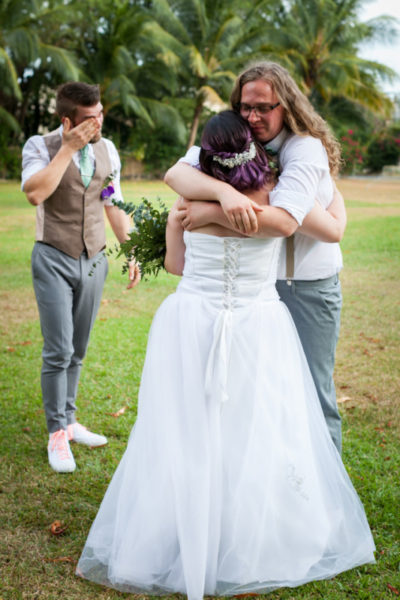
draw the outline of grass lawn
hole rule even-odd
[[[109,274],[81,378],[78,402],[80,420],[109,438],[108,446],[94,451],[74,445],[74,453],[78,467],[74,475],[57,475],[47,466],[47,435],[40,394],[41,337],[37,310],[30,277],[30,256],[34,235],[34,209],[28,204],[16,183],[0,182],[0,363],[1,373],[0,503],[1,527],[0,550],[0,600],[55,600],[60,597],[69,600],[106,600],[131,597],[76,578],[73,572],[90,526],[109,481],[122,454],[136,414],[137,393],[151,319],[163,298],[174,290],[178,278],[165,274],[142,284],[135,291],[126,291],[120,264],[111,257]],[[398,597],[400,591],[399,512],[399,422],[400,242],[400,181],[346,179],[338,182],[348,205],[349,223],[342,246],[345,264],[342,276],[344,299],[341,334],[337,356],[336,383],[344,425],[344,462],[365,507],[377,547],[377,564],[358,568],[328,581],[312,583],[294,590],[286,589],[267,595],[270,600],[308,599],[338,600],[350,598],[376,600]],[[126,200],[161,197],[169,204],[175,195],[161,182],[135,182],[122,184]],[[62,536],[51,535],[49,528],[56,519],[68,528]],[[124,408],[119,417],[111,415]]]

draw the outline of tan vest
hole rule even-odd
[[[79,170],[72,159],[54,193],[44,202],[43,229],[42,241],[58,249],[76,259],[77,259],[85,249],[90,259],[105,247],[106,242],[104,218],[104,205],[101,199],[101,193],[105,179],[111,174],[111,165],[105,141],[101,140],[93,145],[95,157],[95,171],[92,179],[87,189],[83,184]],[[43,136],[51,161],[61,146],[61,138],[59,130]]]

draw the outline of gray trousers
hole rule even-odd
[[[329,278],[315,281],[304,281],[294,280],[288,284],[285,279],[277,281],[276,287],[281,299],[287,306],[295,323],[314,381],[327,425],[334,443],[340,453],[341,451],[341,420],[336,401],[336,395],[333,377],[336,347],[339,333],[342,299],[340,282],[337,275]]]
[[[103,288],[108,269],[107,259],[102,252],[90,260],[84,252],[79,259],[75,259],[51,246],[37,242],[32,251],[32,277],[40,318],[41,329],[44,341],[42,356],[43,360],[41,376],[42,395],[48,430],[50,434],[60,429],[66,429],[67,425],[75,422],[76,397],[82,362],[86,352],[92,327],[99,307]],[[97,267],[92,269],[95,262]],[[91,269],[94,273],[89,276]]]

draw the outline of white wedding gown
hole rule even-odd
[[[328,578],[353,567],[374,561],[374,545],[364,510],[331,440],[297,333],[286,306],[279,300],[274,285],[281,239],[222,238],[199,233],[185,233],[186,254],[184,274],[176,292],[166,299],[156,314],[151,328],[139,396],[138,416],[126,451],[111,482],[93,524],[77,568],[77,574],[91,580],[124,591],[154,594],[184,593],[192,600],[201,600],[204,595],[231,595],[254,592],[265,593],[284,586],[296,586],[312,580]]]

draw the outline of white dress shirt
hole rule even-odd
[[[270,194],[270,202],[271,206],[283,208],[293,216],[300,225],[317,200],[326,209],[333,199],[333,184],[331,179],[326,151],[320,140],[309,136],[298,136],[283,128],[276,138],[267,143],[267,147],[279,152],[280,176],[277,184]],[[338,273],[343,265],[339,244],[322,242],[296,232],[294,243],[294,279],[301,280],[314,280],[328,278]],[[179,162],[184,162],[196,167],[199,165],[199,146],[192,146]],[[278,279],[286,279],[286,244],[283,244],[278,270]]]
[[[50,162],[50,157],[42,135],[35,135],[28,139],[23,148],[22,155],[22,183],[21,185],[22,191],[27,180],[35,174],[47,166]],[[106,145],[110,161],[114,187],[115,190],[114,199],[118,201],[123,201],[120,183],[121,162],[117,151],[112,141],[105,138],[102,138]],[[95,167],[95,158],[92,144],[89,144],[89,157]],[[80,152],[78,150],[73,156],[73,160],[75,164],[79,169]],[[105,198],[104,205],[113,206],[111,198]],[[62,136],[63,126],[59,127],[60,136]]]

